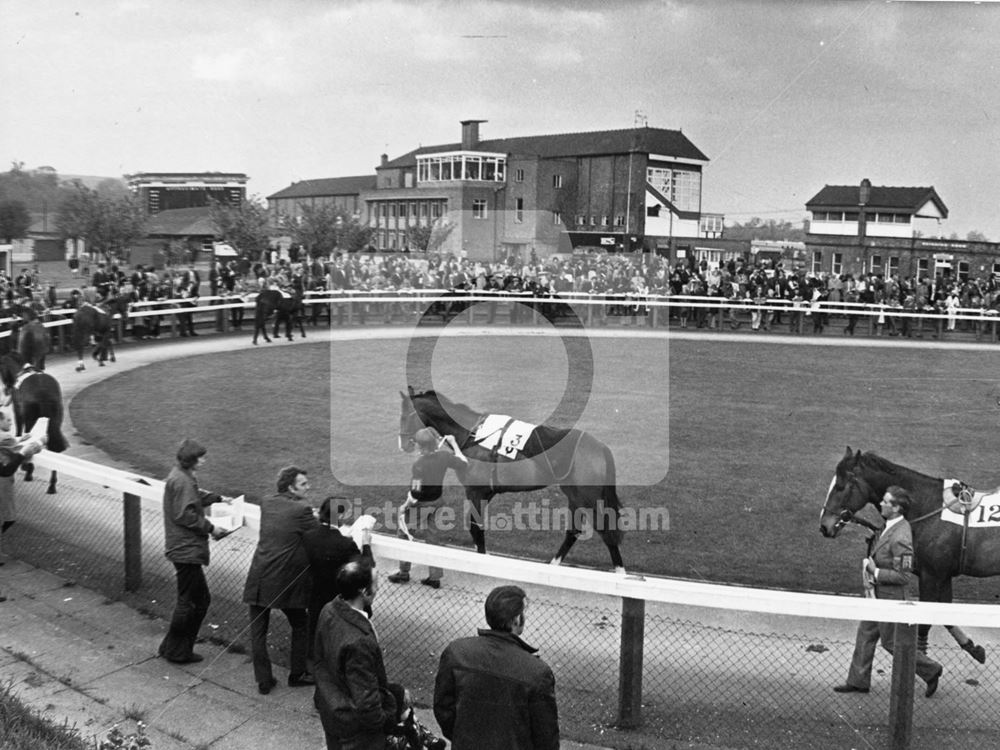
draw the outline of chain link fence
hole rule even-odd
[[[767,614],[650,600],[645,603],[642,680],[642,726],[631,730],[615,728],[619,718],[619,662],[622,649],[622,598],[537,583],[523,584],[529,595],[528,623],[524,637],[555,671],[562,732],[568,738],[618,748],[662,748],[669,742],[734,747],[811,748],[888,747],[888,727],[892,658],[880,649],[876,656],[871,694],[839,695],[830,688],[844,681],[853,648],[854,621]],[[47,472],[39,467],[34,483],[17,482],[18,521],[4,537],[5,552],[114,599],[121,599],[153,617],[168,619],[174,602],[174,569],[163,556],[163,525],[154,480],[141,501],[142,567],[141,586],[126,592],[123,520],[126,504],[118,490],[61,473],[58,494],[45,495]],[[472,635],[484,625],[483,602],[492,586],[515,581],[522,562],[498,556],[484,557],[414,544],[417,570],[436,556],[448,573],[438,591],[417,583],[390,584],[385,576],[395,568],[389,554],[403,542],[375,538],[381,581],[375,619],[391,678],[411,687],[418,705],[430,706],[439,653],[451,639]],[[973,629],[971,635],[988,649],[987,663],[981,666],[956,647],[942,627],[932,630],[931,652],[945,666],[941,687],[934,699],[925,699],[918,684],[914,710],[912,747],[925,750],[995,745],[1000,735],[1000,659],[996,629]],[[240,598],[257,533],[246,528],[212,546],[212,561],[207,571],[213,601],[202,634],[237,651],[248,652],[248,613]],[[283,617],[273,617],[271,629],[272,659],[284,664],[289,634]],[[469,561],[466,572],[456,571],[456,554]],[[564,572],[555,568],[547,580],[558,581]],[[246,680],[254,679],[248,662]]]

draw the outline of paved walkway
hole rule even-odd
[[[279,685],[269,696],[259,696],[252,680],[248,654],[232,654],[208,642],[198,646],[206,661],[195,665],[176,666],[154,656],[167,626],[89,589],[68,585],[61,577],[8,557],[0,572],[0,592],[8,598],[0,607],[0,680],[11,683],[16,695],[57,724],[75,726],[85,738],[103,738],[116,723],[126,732],[134,731],[135,718],[144,721],[155,750],[190,749],[232,750],[317,749],[325,747],[320,722],[312,706],[312,689],[285,687],[283,670],[276,668]],[[164,342],[122,347],[122,359],[102,369],[89,362],[84,373],[74,373],[75,360],[70,356],[53,358],[47,369],[62,383],[66,404],[84,388],[106,376],[176,356],[246,348],[248,335],[207,335],[195,341]],[[68,417],[64,429],[72,445],[67,454],[128,470],[134,469],[81,442]],[[421,721],[435,732],[438,728],[429,709],[417,709]],[[345,334],[337,331],[310,335],[305,344]],[[599,750],[593,746],[564,741],[561,746],[572,750]],[[59,484],[70,486],[74,480],[61,475]]]

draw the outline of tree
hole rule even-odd
[[[0,203],[0,235],[7,244],[16,239],[23,238],[26,234],[31,225],[31,217],[24,203],[18,200],[5,200]]]
[[[341,226],[338,238],[338,248],[349,253],[361,252],[370,246],[375,232],[374,228],[360,223],[357,219],[352,217]]]
[[[145,234],[146,216],[140,205],[132,196],[127,194],[117,197],[107,197],[75,180],[59,205],[56,225],[63,239],[84,239],[92,251],[100,254],[110,262],[116,255],[123,255],[130,244]]]
[[[803,226],[798,226],[787,220],[778,221],[771,219],[765,221],[757,217],[752,217],[749,221],[743,224],[736,223],[725,228],[724,235],[727,239],[748,240],[770,240],[805,241],[805,230]]]
[[[9,201],[14,200],[22,202],[29,212],[53,211],[60,201],[62,194],[57,173],[51,171],[35,172],[25,170],[22,162],[13,162],[9,172],[0,174],[0,201]]]
[[[287,223],[293,242],[305,248],[311,258],[330,255],[337,249],[343,224],[348,218],[344,211],[330,204],[314,206],[304,204],[300,206],[301,216],[296,219],[289,219]]]
[[[966,239],[967,241],[982,242],[988,242],[988,239],[984,233],[978,230],[973,230],[967,233]]]
[[[426,252],[428,248],[433,232],[433,227],[428,225],[415,225],[408,228],[406,232],[406,242],[408,247],[412,250],[420,252]]]
[[[265,253],[269,251],[271,235],[267,208],[257,196],[248,199],[235,206],[224,205],[217,202],[210,203],[210,215],[215,227],[218,239],[236,248],[244,257],[255,260],[264,260]]]

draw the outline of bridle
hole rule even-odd
[[[417,417],[419,423],[419,416],[416,408],[410,399],[408,402],[410,410],[401,417],[400,422],[399,438],[401,442],[405,440],[409,444],[415,443],[415,436],[417,429],[413,429],[409,432],[404,432],[403,425],[410,425],[413,417]]]
[[[848,508],[843,508],[839,514],[833,528],[834,536],[845,526],[849,523],[855,524],[876,532],[882,530],[864,519],[856,516],[856,511],[853,511]],[[873,494],[870,485],[863,479],[858,478],[853,472],[847,472],[847,477],[851,491],[856,491],[862,494],[863,497],[868,498]]]

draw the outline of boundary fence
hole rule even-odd
[[[959,748],[994,745],[1000,732],[997,609],[991,605],[913,603],[728,586],[658,578],[627,578],[600,571],[562,567],[411,542],[376,534],[373,549],[383,572],[389,560],[407,559],[418,565],[436,565],[448,571],[442,589],[382,583],[376,605],[376,621],[392,677],[411,687],[419,704],[430,704],[438,655],[448,642],[484,626],[482,608],[486,592],[498,583],[519,582],[528,590],[531,603],[525,637],[555,670],[562,728],[567,737],[621,748],[660,747],[671,740],[735,747],[816,748],[867,747]],[[11,554],[159,616],[168,618],[174,595],[173,571],[163,556],[162,481],[45,451],[36,458],[38,468],[60,471],[59,494],[43,495],[47,483],[17,484],[22,517],[4,540]],[[259,517],[251,507],[247,527],[214,546],[208,576],[214,598],[205,629],[236,651],[246,648],[247,613],[239,598],[256,540]],[[913,623],[961,623],[992,652],[985,665],[979,665],[953,646],[932,641],[933,655],[946,667],[941,687],[934,699],[914,698]],[[852,653],[854,624],[862,618],[899,623],[896,659],[879,652],[871,695],[837,695],[830,688],[842,682]],[[272,654],[280,661],[287,636],[281,618],[272,618]]]
[[[835,332],[842,327],[845,334],[943,338],[948,336],[972,334],[976,340],[998,341],[1000,312],[992,308],[962,308],[942,313],[932,309],[906,310],[900,307],[843,302],[795,303],[777,300],[762,304],[750,301],[699,296],[597,295],[569,292],[544,295],[505,292],[423,289],[415,290],[371,291],[340,290],[305,293],[306,322],[318,325],[324,318],[326,326],[407,323],[417,320],[463,321],[472,324],[485,323],[536,324],[545,319],[556,325],[568,323],[592,327],[612,324],[686,328],[693,327],[722,331],[747,326],[754,330],[784,330],[792,334]],[[161,318],[166,337],[181,336],[180,316],[192,315],[195,325],[222,333],[244,328],[252,331],[255,293],[240,297],[208,296],[187,300],[164,300],[135,302],[126,321],[117,316],[117,339],[125,340],[129,324],[151,318]],[[51,308],[46,324],[58,350],[70,350],[73,309]],[[11,318],[0,320],[0,327],[9,327],[18,321]],[[237,324],[233,311],[241,312],[245,318]],[[13,335],[10,330],[0,331],[0,339]]]

